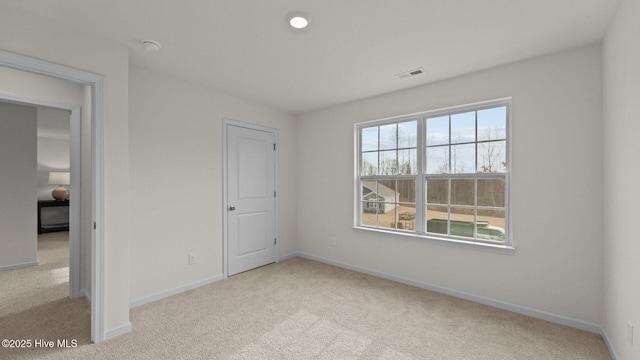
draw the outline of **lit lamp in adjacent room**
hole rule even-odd
[[[49,172],[49,178],[48,183],[51,185],[60,185],[52,191],[53,198],[59,201],[63,201],[68,199],[69,195],[69,191],[61,185],[70,185],[70,172]]]

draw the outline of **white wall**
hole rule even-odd
[[[604,328],[610,343],[618,359],[640,359],[640,255],[640,243],[638,239],[638,214],[640,214],[640,190],[637,179],[640,175],[640,163],[637,158],[640,153],[640,143],[638,139],[640,128],[638,101],[640,94],[640,43],[637,38],[640,33],[640,0],[624,0],[606,35],[603,46],[604,80],[604,232],[605,236],[604,259],[605,288],[604,297]],[[632,347],[627,338],[627,325],[629,321],[635,326]]]
[[[59,185],[50,185],[48,182],[49,172],[54,171],[70,171],[70,143],[69,139],[70,115],[70,111],[61,109],[37,107],[38,125],[38,139],[37,180],[38,184],[37,193],[38,200],[53,200],[52,191]],[[65,186],[68,190],[70,186]]]
[[[596,330],[602,320],[602,231],[601,50],[599,46],[591,46],[500,67],[399,92],[384,95],[300,116],[298,124],[298,197],[297,210],[298,250],[303,253],[431,285],[455,290],[571,318]],[[455,247],[403,237],[353,230],[354,168],[354,123],[364,121],[506,97],[512,96],[512,153],[511,204],[513,239],[516,250],[514,256]],[[332,246],[329,237],[337,237],[337,246]]]
[[[37,141],[38,147],[37,196],[38,200],[53,200],[52,191],[61,184],[51,186],[48,182],[49,173],[53,171],[60,171],[69,172],[69,140],[59,139],[44,137],[38,137]],[[64,185],[65,188],[69,189],[69,185]],[[52,165],[59,164],[56,166]]]
[[[104,228],[105,260],[105,323],[107,331],[125,329],[129,324],[128,312],[129,308],[129,215],[127,211],[129,198],[128,131],[128,51],[126,47],[65,25],[60,24],[15,8],[10,5],[0,4],[0,49],[100,74],[105,77],[105,193],[104,209],[105,224],[98,224]]]
[[[29,265],[35,265],[37,260],[37,230],[36,167],[37,145],[36,139],[37,117],[36,108],[0,102],[0,170],[0,244],[0,269],[7,269]]]
[[[131,197],[129,214],[132,220],[130,253],[131,297],[132,302],[143,302],[156,295],[196,282],[205,281],[223,273],[222,202],[222,119],[226,118],[275,128],[279,131],[280,147],[279,156],[280,254],[289,254],[295,251],[295,124],[292,116],[276,110],[181,81],[131,67],[129,85],[130,102],[129,151]],[[186,256],[190,253],[196,254],[196,265],[188,265]]]

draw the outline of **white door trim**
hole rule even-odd
[[[5,51],[0,49],[0,66],[12,68],[53,77],[85,85],[91,86],[92,106],[92,219],[95,225],[92,234],[91,264],[92,269],[91,310],[91,340],[95,343],[105,341],[104,279],[104,179],[104,78],[100,75],[69,67]]]
[[[70,174],[71,178],[70,185],[70,192],[74,197],[69,206],[69,293],[71,298],[81,297],[80,270],[80,209],[82,201],[80,187],[81,189],[81,163],[80,159],[81,153],[81,109],[80,105],[25,97],[6,93],[0,93],[0,99],[9,102],[28,105],[42,106],[67,110],[71,112],[70,119]]]
[[[268,132],[274,134],[276,146],[275,159],[275,184],[276,194],[279,193],[278,181],[279,165],[278,147],[279,141],[277,129],[249,123],[223,118],[222,127],[223,125],[222,138],[222,172],[223,196],[222,213],[223,217],[222,221],[223,237],[223,278],[228,279],[228,251],[229,247],[228,242],[228,231],[227,227],[228,215],[228,191],[227,174],[228,170],[227,157],[227,145],[228,127],[231,126],[243,127],[249,129]],[[275,233],[276,239],[279,239],[279,194],[275,199]],[[279,257],[279,241],[276,241],[275,252],[275,257],[274,261],[277,262]]]

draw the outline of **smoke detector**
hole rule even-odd
[[[145,50],[149,52],[157,52],[160,50],[161,46],[162,45],[158,42],[153,40],[142,40],[141,42]]]
[[[400,79],[404,79],[407,78],[424,74],[425,72],[424,68],[420,67],[420,68],[415,69],[405,72],[396,75],[394,76]]]

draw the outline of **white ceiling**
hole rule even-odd
[[[4,4],[14,6],[124,44],[130,48],[130,61],[133,66],[162,73],[296,114],[419,85],[519,60],[600,41],[621,0],[291,0],[0,0]],[[311,27],[296,32],[285,24],[285,15],[292,10],[307,11],[312,17]],[[153,39],[163,44],[159,53],[145,53],[139,42],[144,39]],[[424,66],[426,74],[402,80],[393,75]]]

